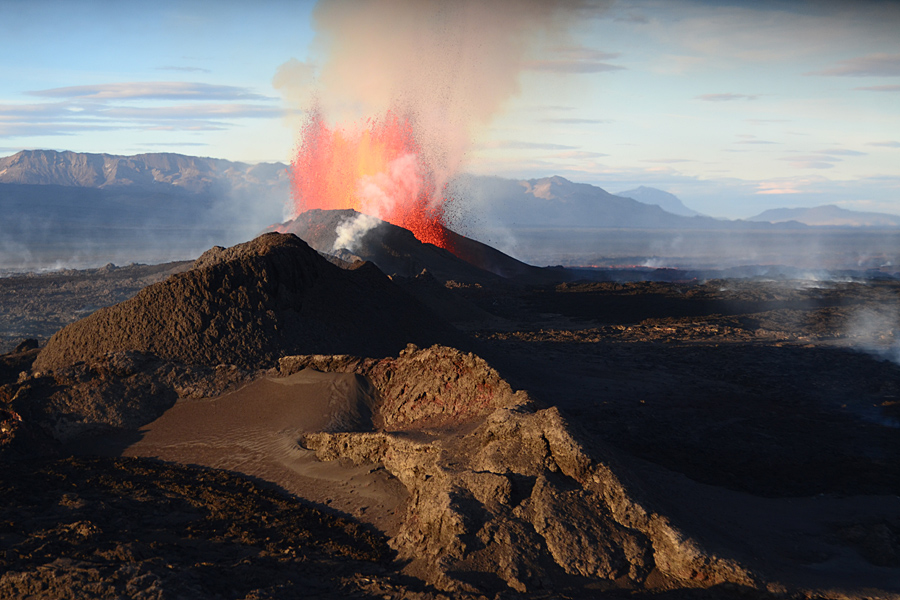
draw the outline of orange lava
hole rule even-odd
[[[418,240],[449,249],[445,228],[445,201],[436,191],[433,173],[423,161],[420,147],[416,139],[412,122],[389,111],[380,119],[369,119],[361,126],[344,128],[328,126],[319,111],[313,111],[301,132],[301,143],[292,164],[292,195],[297,213],[312,209],[353,209],[410,230]]]

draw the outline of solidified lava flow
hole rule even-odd
[[[313,110],[301,131],[301,142],[292,163],[292,195],[296,214],[311,209],[353,209],[410,230],[418,240],[450,250],[445,228],[446,201],[437,190],[433,171],[425,161],[411,120],[389,110],[381,119],[368,119],[361,125],[350,127],[329,127],[319,110]]]

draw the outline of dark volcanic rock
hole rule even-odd
[[[139,459],[68,459],[59,461],[10,463],[0,470],[0,500],[4,508],[0,521],[0,597],[7,599],[44,598],[214,598],[382,597],[399,582],[386,571],[390,552],[383,537],[347,519],[328,514],[276,490],[224,472],[180,466]]]
[[[352,270],[336,268],[294,235],[266,234],[250,242],[227,249],[215,247],[197,260],[193,269],[150,286],[125,302],[100,310],[55,334],[33,364],[36,371],[54,370],[83,361],[96,360],[111,352],[132,351],[155,355],[164,360],[195,365],[233,364],[257,369],[286,354],[343,353],[365,356],[382,356],[395,353],[410,343],[459,342],[457,332],[390,282],[373,264],[363,264]]]
[[[496,283],[508,278],[535,283],[563,280],[566,275],[558,270],[543,269],[526,264],[482,243],[448,230],[444,230],[450,251],[420,241],[407,229],[369,217],[374,226],[361,233],[352,242],[352,248],[346,249],[362,259],[372,261],[387,273],[413,278],[426,269],[441,281],[451,280],[470,283]],[[364,216],[353,210],[326,210],[314,209],[302,213],[293,220],[276,227],[278,231],[294,233],[321,252],[334,254],[342,251],[336,244],[338,227]]]

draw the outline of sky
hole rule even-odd
[[[515,73],[515,85],[468,135],[461,170],[521,179],[558,175],[616,192],[643,185],[674,192],[688,207],[715,217],[746,218],[771,208],[836,204],[842,208],[900,214],[900,2],[844,2],[669,0],[588,2],[548,30],[535,29]],[[0,157],[35,148],[129,155],[148,152],[172,152],[250,162],[290,162],[308,106],[289,96],[277,75],[291,65],[303,65],[313,73],[328,60],[321,40],[322,19],[313,2],[197,0],[120,3],[0,0]],[[366,44],[378,44],[383,23],[375,20]]]

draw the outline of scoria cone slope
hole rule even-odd
[[[446,229],[444,233],[449,250],[421,242],[408,230],[352,210],[325,210],[315,209],[304,212],[294,219],[275,227],[278,231],[294,233],[322,253],[334,253],[344,248],[362,259],[372,261],[387,273],[411,277],[426,269],[441,281],[453,280],[470,283],[496,283],[508,278],[530,282],[546,282],[566,278],[563,273],[531,266],[482,243]],[[342,227],[349,231],[354,222],[359,223],[356,235],[339,237]]]
[[[214,248],[199,258],[192,269],[146,288],[134,297],[118,305],[102,309],[56,333],[35,361],[34,369],[44,372],[76,363],[98,359],[111,352],[136,351],[179,363],[208,365],[233,364],[256,369],[286,354],[335,353],[380,356],[394,353],[409,343],[459,342],[453,329],[390,282],[373,264],[364,264],[353,270],[343,270],[329,263],[296,236],[272,233],[228,249]]]

